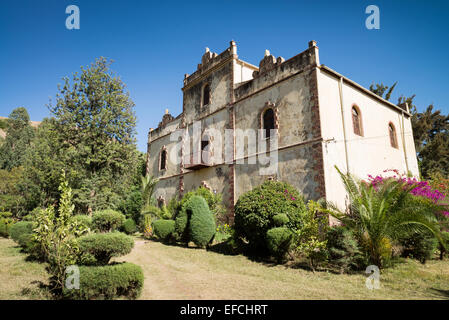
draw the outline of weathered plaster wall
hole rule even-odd
[[[165,200],[167,204],[170,199],[180,196],[179,195],[178,189],[179,183],[179,177],[172,177],[165,179],[161,179],[157,184],[154,192],[154,196],[157,200],[160,196],[161,197]]]
[[[170,135],[166,135],[152,142],[151,142],[149,150],[150,155],[149,160],[149,173],[157,178],[166,177],[176,174],[180,173],[180,164],[176,162],[176,158],[171,156],[172,153],[176,154],[177,149],[176,147],[178,142],[170,141]],[[160,153],[161,153],[163,147],[165,147],[167,151],[167,163],[166,170],[159,170]]]
[[[230,186],[229,179],[229,167],[226,165],[219,165],[209,168],[204,168],[200,170],[195,170],[184,174],[184,187],[186,192],[193,190],[199,187],[204,180],[210,188],[212,192],[216,192],[222,194],[223,200],[229,199]],[[229,203],[225,202],[225,204],[229,206]]]

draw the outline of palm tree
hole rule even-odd
[[[412,195],[410,191],[415,187],[395,179],[387,179],[382,183],[375,186],[369,183],[359,180],[348,173],[344,174],[336,167],[343,181],[350,200],[349,212],[343,212],[331,203],[326,203],[326,209],[322,205],[321,210],[331,215],[339,220],[345,225],[354,231],[359,240],[371,263],[381,267],[386,260],[391,256],[391,246],[394,241],[411,232],[422,233],[429,229],[445,248],[446,245],[441,236],[440,229],[435,214],[441,207],[426,199]]]
[[[152,202],[152,198],[154,191],[155,187],[159,180],[153,176],[147,175],[141,177],[141,181],[142,203],[142,211],[146,211],[146,209],[152,205],[151,200]]]

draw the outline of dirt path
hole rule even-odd
[[[433,261],[424,265],[412,262],[390,271],[386,271],[381,277],[381,290],[368,290],[365,285],[366,277],[364,273],[348,275],[323,272],[313,273],[305,270],[290,268],[280,265],[267,265],[252,261],[243,256],[230,256],[200,249],[166,245],[158,242],[136,239],[134,250],[128,255],[117,259],[117,261],[127,261],[140,265],[144,271],[145,281],[144,288],[140,299],[164,299],[168,300],[185,299],[191,300],[202,299],[241,299],[245,300],[262,299],[433,299],[447,299],[447,295],[436,294],[435,288],[449,293],[449,263]]]

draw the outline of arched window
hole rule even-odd
[[[353,106],[352,109],[352,114],[353,130],[356,135],[363,136],[362,125],[362,121],[360,111],[356,106]]]
[[[393,148],[398,148],[398,145],[396,131],[394,125],[391,123],[389,123],[389,127],[388,125],[389,131],[390,143]]]
[[[209,104],[210,102],[210,88],[209,84],[206,84],[203,89],[203,104],[201,105],[205,106]]]
[[[164,149],[162,149],[160,156],[160,170],[166,170],[167,166],[167,152],[164,147]]]
[[[265,136],[266,138],[270,138],[270,131],[271,129],[275,129],[275,125],[274,112],[272,108],[267,108],[263,114],[262,119],[263,128],[265,132]]]

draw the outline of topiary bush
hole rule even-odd
[[[335,226],[328,229],[326,239],[327,237],[327,244],[326,244],[329,256],[329,261],[330,265],[340,268],[340,271],[358,270],[366,267],[367,261],[363,254],[361,249],[355,236],[351,230],[345,227],[339,226]]]
[[[266,237],[266,241],[267,247],[271,255],[272,255],[276,258],[278,262],[282,262],[285,258],[291,246],[293,238],[293,232],[285,227],[277,227],[271,229],[267,231]]]
[[[273,215],[273,220],[274,224],[278,227],[281,227],[285,225],[289,222],[289,219],[287,215],[285,214],[278,214],[274,216]]]
[[[92,220],[92,227],[97,230],[101,232],[108,232],[116,230],[120,228],[123,224],[125,220],[125,216],[120,212],[113,210],[109,209],[107,210],[99,211],[94,213]]]
[[[71,221],[75,222],[75,221],[82,227],[87,229],[88,228],[92,228],[92,217],[88,216],[90,215],[79,214],[81,215],[76,215],[70,218]]]
[[[222,195],[219,193],[213,193],[208,189],[202,186],[201,186],[196,189],[188,192],[178,201],[174,198],[169,201],[167,208],[172,213],[172,217],[176,218],[177,215],[181,212],[183,207],[189,200],[193,196],[199,196],[203,197],[206,201],[210,210],[213,214],[215,219],[221,224],[228,223],[227,211],[222,201]]]
[[[166,220],[161,219],[154,221],[152,224],[154,233],[160,240],[165,241],[169,241],[172,237],[175,230],[175,221],[173,220]]]
[[[130,235],[135,233],[137,231],[136,224],[133,219],[130,218],[126,220],[125,221],[123,225],[123,230],[125,233]]]
[[[78,243],[82,254],[81,259],[81,263],[91,265],[101,265],[108,264],[111,258],[121,256],[130,253],[134,245],[134,241],[132,237],[119,232],[112,232],[110,233],[89,234],[78,238]]]
[[[286,215],[289,221],[284,226],[292,230],[300,229],[301,222],[307,211],[303,198],[297,190],[289,184],[282,182],[268,180],[261,185],[246,193],[240,196],[235,206],[235,226],[236,236],[248,240],[248,247],[261,253],[267,252],[266,243],[266,235],[268,230],[276,227],[274,216],[281,214]]]
[[[34,227],[34,223],[29,221],[21,221],[16,223],[9,228],[9,234],[12,240],[13,239],[16,243],[20,244],[19,241],[20,237],[25,234],[32,234]]]
[[[108,299],[123,297],[130,299],[135,299],[140,296],[144,281],[144,275],[141,267],[131,263],[120,263],[120,264],[101,266],[79,266],[80,275],[79,284],[79,289],[64,289],[63,294],[65,298],[77,300]]]
[[[187,214],[190,218],[189,228],[190,240],[194,242],[197,246],[203,247],[211,242],[215,234],[216,230],[216,226],[213,214],[209,209],[208,205],[206,201],[203,197],[199,196],[192,196],[186,205]]]
[[[187,212],[186,207],[186,206],[188,202],[184,202],[181,209],[180,209],[176,215],[175,219],[174,236],[176,240],[183,242],[188,243],[190,238],[189,235],[189,231],[188,224],[190,220],[190,217],[191,211]]]

